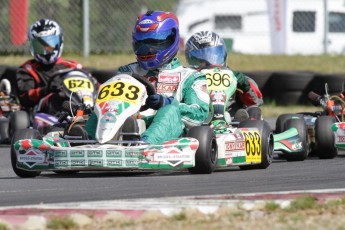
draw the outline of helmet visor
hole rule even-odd
[[[226,65],[225,60],[227,55],[224,46],[217,46],[215,47],[209,47],[201,49],[195,50],[190,51],[186,58],[187,58],[189,65],[197,67],[205,67],[211,65],[218,65],[222,66]]]
[[[134,51],[137,56],[154,56],[158,53],[162,52],[173,44],[175,40],[175,31],[173,29],[169,30],[160,32],[148,33],[136,32],[134,38]]]
[[[61,42],[60,35],[50,35],[48,36],[36,37],[30,40],[30,42],[32,49],[35,54],[44,55],[48,54],[53,53],[54,50],[58,50],[61,44]]]

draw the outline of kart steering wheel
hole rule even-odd
[[[148,95],[152,95],[156,93],[156,91],[152,83],[146,78],[137,74],[134,73],[130,74],[130,75],[141,83],[146,87],[147,93]]]
[[[61,77],[64,74],[72,71],[76,69],[74,68],[65,68],[67,69],[62,69],[54,72],[50,75],[49,80],[47,84],[48,89],[50,89],[51,90],[53,85],[52,85],[54,81],[57,77]],[[60,87],[60,84],[57,84],[59,85],[55,85],[58,87]]]

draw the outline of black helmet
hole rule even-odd
[[[185,56],[187,61],[189,65],[195,68],[203,68],[214,65],[217,66],[227,66],[227,52],[225,44],[223,39],[217,34],[213,32],[207,31],[200,31],[191,36],[188,40],[185,46]]]
[[[43,64],[54,64],[61,55],[63,48],[63,36],[61,27],[54,21],[47,19],[41,19],[32,24],[28,32],[28,37],[30,44],[30,51],[33,57],[39,62]]]

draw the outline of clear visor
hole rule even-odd
[[[146,33],[136,32],[135,36],[134,49],[136,55],[139,56],[144,56],[156,54],[162,51],[163,51],[169,47],[174,43],[175,37],[175,32],[172,30],[166,30],[168,31],[164,31],[156,33]]]
[[[54,50],[58,50],[61,44],[61,40],[59,35],[51,35],[47,36],[37,37],[30,40],[30,42],[32,49],[35,54],[44,55],[48,54],[53,53]]]
[[[225,46],[218,46],[214,47],[208,47],[203,49],[190,51],[188,56],[187,58],[190,65],[198,67],[203,67],[209,65],[220,65],[222,66],[226,63],[224,63],[226,55],[226,51],[224,47]]]

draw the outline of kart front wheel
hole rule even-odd
[[[265,169],[272,163],[274,146],[273,133],[271,128],[267,122],[263,120],[247,120],[240,122],[239,127],[240,128],[256,128],[258,129],[260,134],[261,134],[261,162],[260,164],[248,165],[244,165],[240,166],[240,169],[244,170],[259,169]]]
[[[335,137],[333,132],[331,129],[332,124],[336,122],[334,117],[328,116],[321,116],[319,117],[318,117],[315,123],[315,133],[316,149],[316,153],[320,159],[331,159],[337,156],[338,152],[336,147],[335,146]]]
[[[309,151],[308,134],[306,125],[304,119],[290,119],[285,122],[284,130],[287,130],[291,128],[296,128],[301,139],[302,146],[302,150],[300,152],[290,153],[286,154],[285,157],[287,161],[303,161],[307,158]]]
[[[213,130],[208,126],[197,126],[192,128],[191,128],[187,134],[187,136],[197,139],[199,142],[199,146],[196,152],[195,157],[195,166],[188,169],[190,173],[195,174],[210,174],[215,170],[218,158],[218,149],[216,140],[216,136]]]
[[[42,138],[40,134],[37,130],[31,129],[24,129],[14,133],[14,134],[11,141],[11,162],[12,168],[16,175],[23,178],[31,178],[40,175],[41,171],[29,171],[21,169],[17,167],[17,157],[14,145],[18,140],[27,139],[35,139],[42,140]]]

